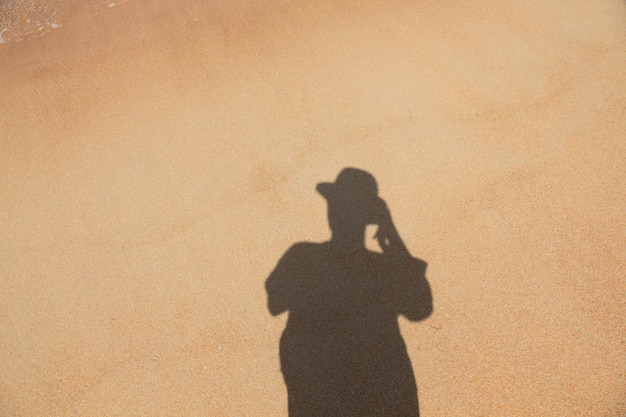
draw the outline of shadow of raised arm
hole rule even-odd
[[[398,310],[399,314],[404,316],[411,321],[419,321],[427,318],[433,313],[433,305],[431,289],[425,275],[427,263],[422,260],[409,256],[395,256],[389,260],[391,272],[390,275],[395,281],[395,283],[398,287],[395,292],[398,297]]]

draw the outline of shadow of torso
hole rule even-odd
[[[426,263],[411,257],[391,257],[365,250],[344,254],[333,251],[330,244],[299,243],[293,246],[283,257],[266,282],[271,314],[278,314],[289,310],[288,321],[280,343],[281,367],[288,390],[290,416],[417,416],[419,412],[416,384],[411,363],[398,324],[398,316],[403,315],[414,321],[427,317],[432,311],[431,295],[425,276]]]

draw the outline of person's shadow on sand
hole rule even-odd
[[[314,416],[419,416],[416,384],[412,366],[398,324],[398,316],[402,315],[412,321],[425,320],[433,311],[431,291],[425,277],[426,263],[411,256],[397,232],[385,202],[377,196],[377,184],[372,174],[353,168],[345,168],[334,182],[318,184],[317,190],[328,201],[328,219],[332,233],[330,241],[323,243],[298,243],[291,247],[278,263],[266,282],[269,310],[273,316],[289,311],[288,321],[280,342],[280,363],[288,393],[289,417]],[[377,239],[383,254],[368,251],[363,243],[367,224],[378,224]]]

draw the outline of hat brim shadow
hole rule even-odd
[[[318,193],[322,195],[326,200],[330,199],[334,196],[335,192],[335,183],[330,183],[325,182],[317,184],[316,189]]]

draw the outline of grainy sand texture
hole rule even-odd
[[[329,236],[325,200],[314,190],[317,182],[333,181],[342,168],[355,166],[374,174],[401,236],[412,254],[428,263],[427,276],[433,293],[434,314],[419,323],[399,320],[417,381],[421,416],[553,416],[624,417],[626,412],[626,2],[617,0],[387,1],[252,1],[148,0],[41,3],[15,0],[1,2],[0,88],[0,416],[287,416],[287,396],[279,365],[279,340],[288,315],[270,316],[264,283],[280,258],[296,241],[324,242]]]

